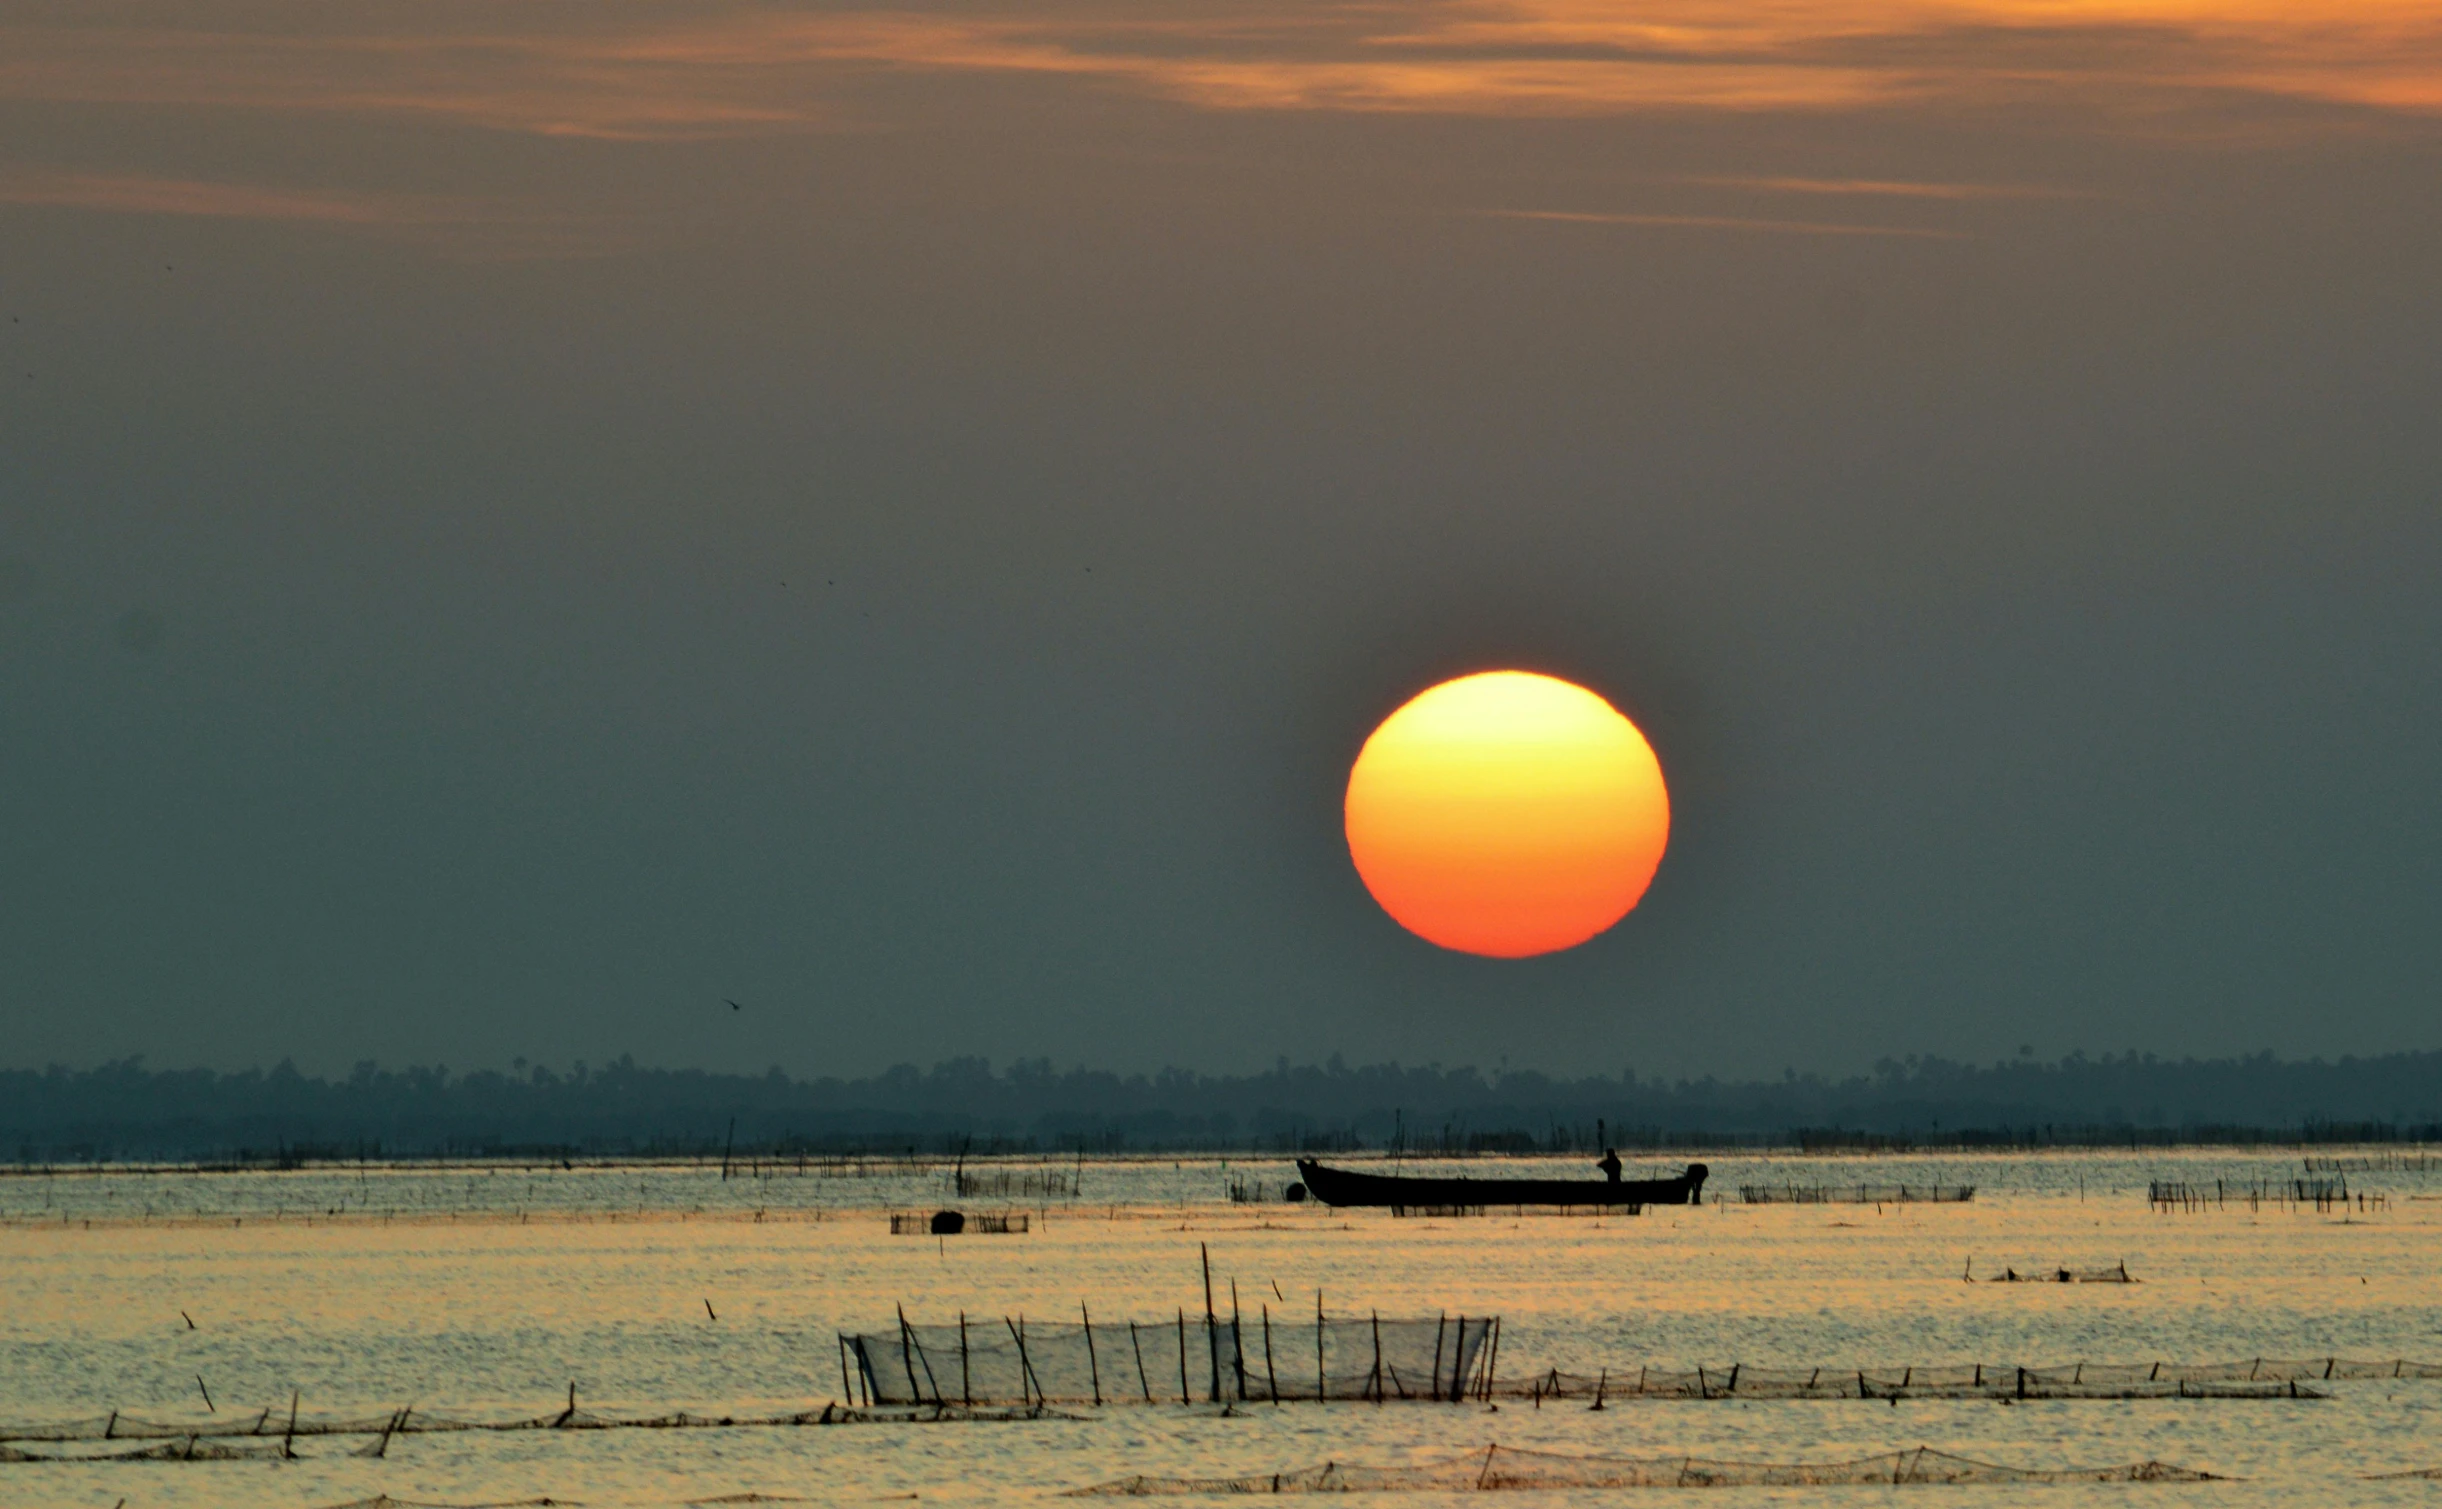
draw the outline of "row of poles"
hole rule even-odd
[[[1426,1396],[1456,1404],[1470,1397],[1490,1399],[1498,1358],[1499,1318],[1478,1319],[1479,1334],[1485,1334],[1483,1364],[1470,1379],[1463,1367],[1468,1319],[1458,1317],[1456,1342],[1450,1341],[1446,1314],[1437,1329],[1432,1385]],[[897,1307],[898,1362],[913,1400],[946,1407],[947,1400],[926,1351],[901,1306]],[[875,1362],[863,1338],[838,1337],[844,1391],[852,1402],[873,1405]],[[1200,1244],[1205,1300],[1204,1326],[1208,1353],[1208,1402],[1222,1403],[1222,1362],[1208,1245]],[[1380,1404],[1395,1389],[1401,1398],[1417,1398],[1383,1361],[1379,1311],[1371,1313],[1372,1364],[1359,1398]],[[1022,1403],[1031,1408],[1048,1402],[1029,1354],[1023,1315],[1002,1318],[1018,1353]],[[1236,1399],[1251,1400],[1239,1295],[1232,1278],[1231,1368],[1237,1381]],[[1259,1305],[1266,1398],[1278,1406],[1281,1396],[1268,1303]],[[1080,1300],[1080,1318],[1088,1357],[1092,1403],[1105,1403],[1090,1307]],[[1316,1399],[1329,1398],[1325,1353],[1326,1320],[1322,1292],[1317,1290],[1315,1338]],[[1176,1314],[1180,1404],[1194,1403],[1189,1375],[1187,1325],[1183,1306]],[[967,1314],[958,1312],[961,1406],[973,1406]],[[1139,1324],[1126,1322],[1143,1402],[1156,1402],[1144,1361]],[[1452,1346],[1447,1394],[1442,1392],[1445,1346]],[[857,1358],[853,1372],[848,1358],[852,1346]]]

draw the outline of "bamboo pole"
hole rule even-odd
[[[1027,1349],[1022,1314],[1013,1324],[1004,1316],[1004,1321],[1009,1327],[1018,1347],[1021,1366],[1021,1384],[1022,1394],[1031,1389],[1033,1401],[1038,1404],[1048,1402],[1032,1369]]]
[[[1132,1319],[1128,1324],[1129,1333],[1134,1360],[1140,1376],[1140,1386],[1145,1402],[1149,1403],[1153,1402],[1147,1375],[1145,1369],[1136,1324]]]
[[[1270,1400],[1277,1408],[1280,1402],[1276,1373],[1274,1363],[1271,1331],[1268,1314],[1268,1302],[1260,1305],[1264,1344],[1264,1352],[1267,1375],[1267,1389]]]
[[[1462,1313],[1458,1318],[1457,1330],[1451,1362],[1451,1389],[1446,1401],[1456,1404],[1461,1401],[1463,1384],[1462,1377],[1466,1356],[1466,1318]],[[1438,1390],[1438,1370],[1435,1384]]]
[[[1243,1348],[1242,1312],[1234,1276],[1230,1282],[1233,1313],[1233,1358],[1236,1375],[1238,1399],[1242,1401],[1247,1398],[1246,1373]]]
[[[1199,1243],[1203,1270],[1205,1313],[1210,1371],[1208,1397],[1210,1402],[1220,1402],[1220,1376],[1218,1368],[1217,1321],[1214,1309],[1208,1244]]]
[[[1080,1307],[1091,1372],[1094,1405],[1100,1406],[1103,1401],[1100,1393],[1098,1360],[1091,1327],[1090,1312],[1085,1302],[1081,1300]]]
[[[898,1326],[902,1349],[903,1368],[909,1383],[911,1402],[921,1400],[921,1390],[915,1377],[910,1331],[904,1312],[903,1305],[897,1307]]]

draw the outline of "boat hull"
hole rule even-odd
[[[1702,1187],[1710,1170],[1703,1163],[1691,1164],[1678,1178],[1637,1180],[1493,1179],[1368,1174],[1330,1167],[1302,1158],[1296,1164],[1308,1190],[1319,1202],[1336,1207],[1467,1209],[1506,1206],[1624,1207],[1632,1211],[1647,1205],[1690,1205],[1700,1203]]]

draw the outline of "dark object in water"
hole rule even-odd
[[[889,1219],[892,1235],[916,1235],[1007,1234],[1024,1233],[1030,1230],[1030,1215],[1022,1211],[983,1212],[971,1217],[955,1210],[942,1210],[930,1215],[919,1212],[891,1212]]]
[[[1283,1197],[1287,1203],[1303,1203],[1308,1197],[1308,1189],[1304,1183],[1292,1182],[1284,1188]]]
[[[2112,1283],[2128,1284],[2137,1282],[2128,1273],[2123,1260],[2108,1268],[2072,1269],[2064,1266],[2044,1271],[2031,1271],[2022,1275],[2013,1268],[2005,1267],[2003,1274],[1988,1278],[1987,1282],[2004,1283]]]
[[[1331,1168],[1302,1158],[1296,1162],[1307,1188],[1319,1201],[1337,1207],[1427,1208],[1454,1210],[1523,1205],[1624,1207],[1633,1214],[1646,1205],[1691,1205],[1700,1203],[1701,1189],[1710,1169],[1703,1163],[1692,1163],[1678,1178],[1637,1180],[1497,1179],[1379,1175]]]

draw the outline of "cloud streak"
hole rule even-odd
[[[1950,241],[1968,239],[1966,232],[1935,228],[1672,213],[1598,212],[1518,209],[1493,209],[1473,212],[1483,218],[1593,225],[1693,229],[1803,236],[1875,237]]]
[[[1151,20],[1095,0],[1055,0],[1020,13],[908,7],[810,14],[769,5],[469,9],[423,0],[338,16],[293,0],[270,0],[239,13],[208,4],[183,11],[180,25],[0,26],[0,99],[420,117],[487,129],[618,140],[676,140],[816,130],[864,109],[890,110],[892,81],[915,75],[1014,75],[1142,94],[1208,110],[1583,116],[1668,112],[1851,112],[1928,106],[1998,108],[2050,101],[2120,118],[2275,100],[2407,115],[2442,115],[2442,12],[2424,0],[2357,0],[2336,4],[2184,0],[1657,0],[1628,9],[1604,0],[1395,0],[1371,4],[1190,1]],[[1838,192],[1907,192],[1860,182]]]
[[[2092,198],[2090,191],[2039,185],[1965,183],[1867,179],[1754,176],[1691,176],[1672,180],[1682,184],[1766,193],[1785,193],[1834,197],[1865,197],[1956,202]]]
[[[371,192],[312,190],[143,175],[14,168],[0,171],[0,205],[124,214],[192,217],[300,224],[398,236],[444,250],[482,258],[554,257],[595,254],[617,249],[596,226],[485,200]]]

